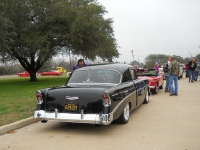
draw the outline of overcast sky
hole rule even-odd
[[[112,18],[114,22],[113,25],[115,36],[120,47],[119,49],[120,57],[116,59],[117,61],[130,63],[133,59],[131,52],[131,50],[134,50],[134,59],[138,61],[143,62],[145,57],[150,54],[155,54],[178,55],[183,57],[187,57],[194,56],[200,53],[200,48],[197,46],[200,46],[200,0],[98,0],[98,2],[104,6],[108,12],[105,17],[108,18]]]

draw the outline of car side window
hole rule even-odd
[[[130,81],[132,81],[132,79],[131,74],[129,69],[125,70],[124,74],[123,72],[122,83]]]

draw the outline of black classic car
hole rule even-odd
[[[115,120],[116,122],[126,124],[129,120],[130,112],[145,102],[147,104],[149,100],[149,80],[145,78],[143,79],[138,79],[137,74],[135,70],[131,65],[123,64],[107,64],[105,65],[96,65],[84,67],[78,69],[73,72],[68,79],[65,85],[60,86],[51,88],[41,89],[36,92],[37,102],[37,107],[34,113],[34,118],[40,118],[44,124],[49,120],[53,120],[63,122],[82,123],[86,123],[100,125],[108,125]]]

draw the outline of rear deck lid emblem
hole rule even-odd
[[[71,100],[75,100],[80,99],[76,96],[66,96],[66,99]]]

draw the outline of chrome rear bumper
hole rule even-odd
[[[109,125],[113,120],[113,115],[112,113],[108,114],[82,114],[84,113],[79,114],[65,113],[60,113],[55,110],[55,112],[46,112],[43,110],[36,110],[34,113],[34,118],[38,119],[49,120],[53,120],[61,122],[65,122],[80,123],[96,124],[103,125]]]
[[[155,89],[155,86],[149,86],[150,89]]]

